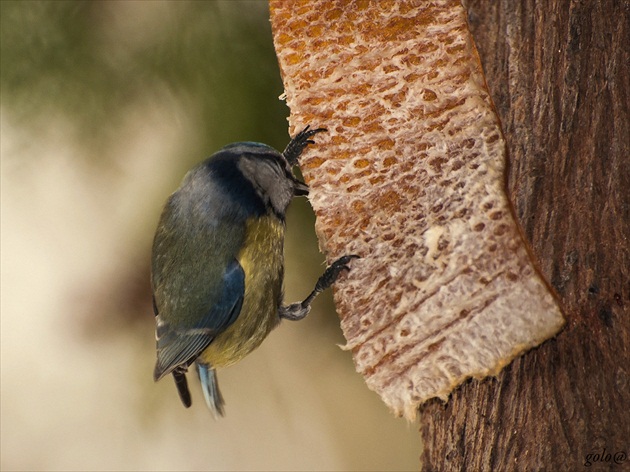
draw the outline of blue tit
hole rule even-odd
[[[316,295],[332,285],[354,256],[345,256],[335,261],[318,280],[312,293],[302,302],[284,305],[283,296],[285,212],[293,196],[308,195],[308,187],[293,175],[292,168],[305,148],[314,142],[309,138],[325,129],[310,130],[309,126],[293,138],[282,154],[265,144],[249,142],[234,143],[223,148],[188,172],[178,190],[168,198],[159,222],[152,247],[152,275],[153,305],[156,323],[157,359],[154,374],[155,382],[168,374],[172,374],[183,404],[188,407],[192,404],[186,378],[187,368],[194,363],[199,376],[206,403],[215,416],[222,415],[224,402],[218,387],[215,369],[232,365],[257,348],[281,319],[298,320],[306,316]]]

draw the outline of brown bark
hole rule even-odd
[[[585,1],[572,0],[512,1],[470,0],[467,4],[469,20],[507,141],[511,164],[508,176],[508,192],[541,270],[558,293],[568,324],[556,338],[520,357],[493,379],[469,381],[453,393],[447,404],[435,399],[427,403],[421,411],[421,431],[424,443],[423,470],[576,470],[586,465],[588,453],[604,453],[598,459],[591,455],[592,469],[624,470],[630,463],[615,464],[616,452],[630,452],[630,208],[630,2],[621,0]]]

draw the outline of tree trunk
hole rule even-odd
[[[630,2],[622,0],[582,1],[578,0],[512,1],[470,0],[467,4],[470,26],[482,60],[489,88],[503,125],[510,158],[508,193],[542,271],[559,295],[568,324],[557,337],[514,361],[494,379],[467,382],[453,393],[447,404],[437,400],[430,401],[421,410],[421,431],[424,443],[423,470],[575,470],[592,463],[591,470],[621,470],[630,465],[626,455],[630,447],[630,298]]]

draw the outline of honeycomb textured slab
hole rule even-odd
[[[460,1],[392,1],[270,0],[273,35],[290,113],[291,135],[308,125],[327,128],[329,132],[318,134],[299,164],[311,189],[310,200],[317,216],[316,228],[322,249],[330,260],[345,254],[359,254],[363,259],[353,261],[351,274],[336,284],[335,297],[343,330],[357,370],[395,413],[413,420],[419,404],[433,397],[447,398],[450,391],[466,379],[496,374],[516,356],[557,333],[564,321],[555,299],[534,266],[513,215],[505,190],[506,147]]]

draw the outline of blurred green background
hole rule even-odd
[[[228,416],[215,422],[204,405],[196,378],[190,376],[194,407],[184,409],[169,378],[155,385],[151,379],[154,360],[154,326],[150,303],[149,264],[151,239],[164,201],[190,167],[230,141],[251,140],[264,142],[282,150],[288,141],[285,103],[279,100],[282,85],[273,47],[266,1],[139,1],[67,2],[1,1],[0,81],[1,183],[1,470],[416,470],[420,445],[415,427],[393,417],[355,371],[350,354],[336,346],[344,343],[329,292],[317,300],[309,317],[301,323],[283,323],[252,356],[219,374]],[[313,232],[314,218],[306,199],[293,202],[287,220],[285,300],[302,300],[325,267]]]

